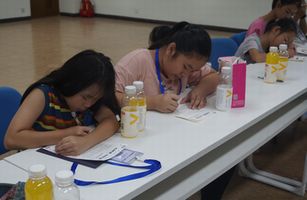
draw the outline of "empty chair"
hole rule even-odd
[[[4,147],[3,141],[9,124],[11,120],[15,114],[20,104],[21,97],[20,93],[16,90],[12,88],[8,87],[0,87],[0,154],[4,153],[7,151]]]
[[[212,40],[211,55],[209,59],[210,63],[211,61],[212,67],[216,70],[218,70],[218,59],[219,57],[230,56],[234,56],[235,53],[238,47],[238,45],[232,39],[228,38],[213,38]]]
[[[236,42],[239,47],[244,40],[246,36],[246,31],[243,32],[235,34],[230,37],[232,39]]]

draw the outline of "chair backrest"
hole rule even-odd
[[[235,34],[230,37],[232,39],[236,42],[239,47],[244,40],[246,36],[246,31],[243,32]]]
[[[11,120],[15,114],[20,104],[21,98],[21,97],[20,93],[16,90],[10,87],[0,87],[0,154],[4,153],[7,151],[4,147],[3,141],[9,124]]]
[[[211,55],[209,59],[209,60],[211,63],[213,69],[218,70],[219,65],[218,64],[218,59],[219,57],[230,56],[234,56],[235,53],[238,47],[238,46],[232,39],[228,38],[213,38],[212,40]]]

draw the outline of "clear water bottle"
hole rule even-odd
[[[72,172],[67,170],[64,170],[57,172],[55,178],[54,197],[55,200],[80,200],[80,193],[78,188],[74,183],[74,177]]]
[[[144,85],[143,81],[134,81],[133,84],[136,88],[137,106],[138,111],[139,111],[140,118],[138,128],[140,133],[144,132],[146,123],[146,109],[147,111],[146,98],[144,92]]]
[[[46,168],[44,165],[41,164],[31,165],[28,171],[29,175],[29,179],[26,181],[25,186],[25,196],[27,200],[52,200],[53,198],[53,190],[52,183],[50,179],[47,175]]]
[[[287,44],[280,44],[279,47],[279,67],[277,75],[277,81],[284,82],[286,78],[286,74],[287,70],[289,57],[288,48]]]
[[[216,107],[218,110],[225,111],[229,110],[231,108],[232,100],[233,89],[232,84],[232,68],[228,66],[224,66],[221,70],[221,79],[220,83],[217,87],[216,94]]]
[[[220,83],[223,84],[229,85],[232,86],[232,67],[230,66],[223,66],[221,70],[221,79]]]

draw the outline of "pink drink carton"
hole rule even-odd
[[[232,81],[233,91],[232,106],[230,107],[235,108],[243,107],[245,106],[245,102],[246,84],[246,62],[242,61],[240,61],[232,64]]]
[[[237,108],[244,107],[245,105],[246,82],[246,62],[238,57],[232,56],[228,56],[226,57],[222,57],[218,58],[219,67],[220,69],[224,66],[230,66],[232,69],[232,84],[233,90],[232,103],[231,108]]]

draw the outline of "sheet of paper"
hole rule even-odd
[[[300,62],[304,62],[305,58],[306,57],[300,56],[295,55],[294,57],[290,58],[289,57],[289,61]]]
[[[98,144],[85,152],[82,154],[78,156],[66,156],[68,157],[76,159],[90,160],[101,161],[107,160],[115,156],[120,153],[124,148],[125,150],[126,145],[122,144],[115,144],[107,143],[101,142],[103,143]],[[54,145],[50,146],[44,147],[44,149],[49,151],[55,153],[55,146]]]
[[[296,47],[296,51],[298,54],[307,55],[307,48],[300,47]]]
[[[176,111],[175,112],[175,116],[179,118],[185,119],[190,121],[197,122],[202,120],[206,117],[214,112],[213,110],[206,107],[205,107],[201,109],[191,109],[185,104],[180,104]]]

